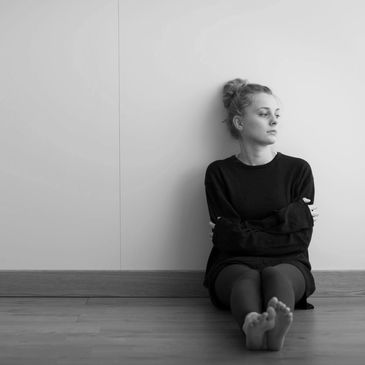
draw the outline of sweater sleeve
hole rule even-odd
[[[305,229],[312,227],[314,222],[308,206],[300,197],[299,199],[280,209],[273,211],[271,215],[262,219],[256,220],[249,220],[245,221],[246,227],[255,228],[270,233],[290,233]]]
[[[205,189],[207,202],[210,218],[213,223],[217,224],[218,220],[218,217],[224,217],[236,223],[241,223],[241,217],[229,201],[227,197],[227,194],[225,185],[219,169],[214,169],[211,163],[207,168],[205,176]]]
[[[310,165],[305,161],[298,179],[294,186],[294,201],[282,208],[274,211],[269,216],[259,220],[250,220],[246,221],[246,226],[259,229],[269,233],[290,233],[313,227],[314,223],[313,217],[308,206],[314,202],[314,192],[315,192],[313,175]],[[303,201],[303,196],[311,200],[307,204]]]
[[[241,255],[278,256],[302,252],[308,248],[312,233],[313,219],[305,202],[300,200],[302,196],[314,200],[314,188],[312,174],[308,164],[295,188],[296,200],[287,206],[276,211],[271,215],[261,220],[242,221],[240,217],[226,197],[224,183],[219,169],[213,171],[208,167],[205,179],[207,202],[211,220],[216,223],[213,233],[213,243],[219,250],[233,254]]]

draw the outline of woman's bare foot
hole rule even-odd
[[[267,345],[265,332],[269,330],[274,328],[275,324],[275,317],[276,315],[274,307],[268,307],[267,311],[260,314],[256,312],[251,312],[246,316],[245,321],[242,327],[243,330],[246,335],[246,348],[252,350],[256,350],[267,349]]]
[[[269,350],[278,351],[282,349],[284,343],[285,337],[292,323],[293,319],[293,314],[290,310],[284,303],[280,301],[275,297],[274,297],[269,300],[268,304],[268,308],[271,307],[275,308],[276,316],[275,324],[274,328],[267,331],[267,349]]]

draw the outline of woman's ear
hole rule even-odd
[[[233,123],[237,129],[242,130],[243,128],[243,119],[242,121],[241,117],[236,115],[236,116],[233,117]]]

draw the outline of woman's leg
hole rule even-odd
[[[241,331],[246,316],[248,313],[253,312],[262,313],[261,281],[260,272],[243,264],[232,264],[223,268],[219,273],[215,281],[215,291],[218,297],[225,305],[229,306],[232,314],[236,320]]]
[[[269,300],[274,296],[284,303],[289,307],[291,311],[294,311],[295,304],[301,299],[305,292],[305,279],[300,269],[293,265],[287,263],[283,263],[273,266],[269,266],[264,268],[261,273],[264,308],[266,308]]]
[[[305,292],[305,279],[299,268],[291,264],[285,263],[277,265],[266,267],[261,271],[264,303],[265,307],[273,296],[274,297],[278,298],[271,303],[275,308],[276,312],[275,327],[267,332],[267,348],[271,350],[280,351],[284,344],[285,337],[292,323],[295,305],[302,297]]]

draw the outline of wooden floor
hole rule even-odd
[[[208,298],[0,298],[0,365],[17,364],[70,364],[74,365],[83,364],[123,364],[127,365],[140,364],[250,364],[309,364],[313,365],[328,364],[365,364],[365,296],[354,297],[310,298],[309,302],[316,306],[315,310],[295,310],[293,324],[288,333],[284,347],[280,352],[250,351],[246,349],[237,325],[228,311],[221,311],[212,306]]]

